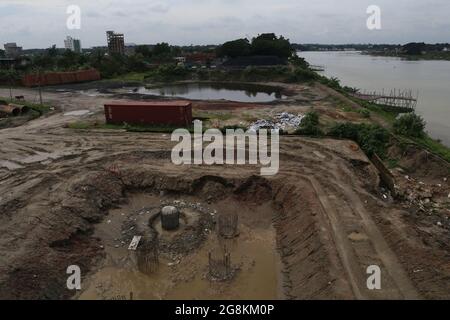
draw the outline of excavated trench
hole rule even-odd
[[[316,197],[307,182],[289,185],[255,176],[242,179],[226,179],[216,176],[206,176],[195,178],[172,177],[140,173],[127,180],[121,177],[110,179],[109,188],[114,188],[113,180],[122,185],[122,193],[120,197],[117,207],[110,210],[101,223],[96,225],[94,234],[105,257],[94,266],[83,281],[83,290],[75,297],[79,299],[190,299],[274,299],[336,297],[336,287],[344,295],[350,294],[344,283],[338,283],[331,287],[333,268],[329,267],[329,257],[314,220],[315,210],[321,210]],[[139,248],[135,251],[128,248],[134,236],[141,236],[143,240],[158,237],[158,256],[157,267],[150,272],[144,272],[138,265]],[[224,281],[210,278],[209,255],[219,257],[229,252],[232,275]],[[166,231],[161,228],[159,213],[163,205],[173,205],[181,210],[180,227],[175,231]],[[237,214],[238,226],[236,236],[231,239],[224,239],[218,235],[218,216]],[[117,195],[121,194],[120,189],[116,189]]]

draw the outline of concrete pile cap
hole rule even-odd
[[[166,230],[174,230],[178,229],[179,225],[179,212],[177,208],[173,206],[166,206],[162,208],[161,213],[161,224],[163,229]]]
[[[178,209],[174,206],[166,206],[162,208],[161,213],[163,215],[171,215],[178,214]]]

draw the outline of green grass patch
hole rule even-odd
[[[2,123],[0,126],[0,128],[6,128],[10,126],[15,123],[17,119],[24,119],[26,123],[26,121],[30,121],[38,118],[46,113],[50,112],[53,108],[50,106],[45,104],[41,105],[36,103],[32,103],[25,101],[12,99],[1,97],[0,96],[0,100],[4,102],[27,106],[30,110],[28,112],[15,117],[10,117],[2,119]]]
[[[395,159],[389,158],[390,159],[386,159],[385,161],[389,169],[393,169],[399,167],[399,159]]]
[[[0,97],[0,100],[5,102],[7,103],[11,103],[15,104],[24,105],[30,108],[31,109],[36,111],[42,114],[49,112],[51,110],[51,106],[45,104],[41,105],[36,103],[31,103],[27,101],[19,100],[12,99],[12,100],[8,98]]]
[[[92,122],[80,121],[76,121],[78,122],[73,122],[66,125],[67,128],[75,130],[92,130],[97,129],[120,130],[125,130],[129,132],[146,132],[167,133],[171,133],[175,130],[180,128],[179,126],[171,125],[143,125],[127,124],[125,123],[121,125],[119,124],[112,124]],[[190,132],[194,132],[194,126],[185,128]]]
[[[73,129],[79,130],[90,129],[95,128],[95,125],[91,123],[79,121],[71,123],[70,122],[67,126],[68,128]]]
[[[311,111],[307,113],[306,114],[301,123],[299,127],[295,132],[295,134],[318,137],[319,136],[323,136],[323,132],[322,131],[319,127],[320,123],[319,119],[319,115],[316,111]]]
[[[382,157],[386,154],[387,147],[390,139],[390,135],[389,131],[377,125],[364,123],[358,124],[349,122],[345,123],[338,123],[334,125],[328,133],[329,136],[340,138],[350,139],[358,143],[363,151],[370,157],[375,153]]]
[[[122,128],[126,130],[129,132],[146,132],[167,133],[171,133],[175,130],[180,128],[179,126],[163,125],[136,125],[124,124]],[[185,128],[189,131],[193,130],[193,128]]]
[[[437,155],[441,157],[448,162],[450,162],[450,148],[447,147],[440,142],[436,140],[433,139],[427,135],[424,136],[420,138],[411,138],[412,140],[420,146]]]
[[[149,73],[131,72],[129,73],[124,74],[107,80],[117,80],[129,82],[144,82],[146,75],[147,77]]]
[[[241,114],[241,118],[248,122],[254,122],[258,120],[258,116],[257,118],[256,116],[246,112],[244,112]]]
[[[357,103],[370,112],[374,112],[373,113],[378,115],[388,122],[391,126],[394,123],[397,117],[400,113],[389,108],[363,100],[350,96],[348,97]]]
[[[226,121],[232,118],[233,116],[231,113],[227,112],[195,112],[192,116],[196,119],[208,120],[212,120],[216,119],[222,121]]]

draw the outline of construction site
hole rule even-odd
[[[368,157],[353,140],[304,137],[293,135],[280,135],[279,172],[272,176],[260,176],[260,165],[174,165],[170,159],[174,144],[169,132],[140,132],[114,127],[115,119],[128,125],[145,122],[186,127],[195,119],[201,119],[210,128],[223,128],[228,126],[281,128],[286,132],[297,127],[308,110],[316,109],[324,123],[344,120],[358,123],[368,121],[361,113],[342,110],[335,101],[343,101],[356,109],[360,107],[337,92],[318,83],[306,84],[265,83],[280,89],[280,96],[269,102],[236,102],[224,100],[184,100],[143,94],[135,87],[99,88],[95,83],[44,88],[43,101],[52,107],[49,112],[33,120],[0,129],[0,299],[103,299],[107,300],[150,299],[450,299],[450,191],[448,162],[411,144],[405,151],[391,147],[388,153],[400,159],[400,168],[390,169]],[[74,265],[81,269],[81,290],[70,290],[67,286],[67,268]],[[367,285],[369,266],[378,266],[381,272],[381,286],[375,290]],[[24,103],[36,101],[38,88],[15,88],[15,94],[23,97]],[[383,124],[383,119],[374,114],[370,120]],[[151,104],[154,111],[144,111],[141,106]],[[0,89],[0,96],[9,96],[8,89]]]

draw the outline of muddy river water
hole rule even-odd
[[[84,281],[83,290],[77,299],[239,299],[281,299],[281,263],[276,248],[275,231],[271,224],[271,207],[265,204],[251,210],[230,199],[211,204],[207,207],[214,212],[221,212],[239,210],[239,237],[229,240],[220,240],[214,230],[209,230],[206,240],[195,250],[187,254],[177,255],[160,254],[158,269],[149,275],[139,271],[133,258],[133,251],[128,250],[129,243],[121,242],[120,237],[124,223],[128,220],[146,221],[145,213],[139,217],[132,214],[147,206],[160,206],[160,197],[146,194],[132,195],[128,204],[113,210],[97,228],[96,234],[102,241],[106,257],[100,264]],[[208,254],[224,244],[225,241],[231,256],[231,264],[237,270],[232,280],[224,281],[213,281],[208,278]],[[255,223],[250,217],[259,214],[262,221]],[[199,199],[191,199],[194,203]]]
[[[298,55],[305,58],[311,65],[319,65],[325,68],[324,74],[329,77],[336,77],[340,79],[342,84],[360,89],[381,92],[384,88],[387,93],[391,89],[411,90],[419,95],[418,103],[416,111],[427,121],[427,129],[433,138],[441,139],[444,144],[450,147],[450,61],[410,61],[392,57],[376,57],[355,52],[299,52]]]

